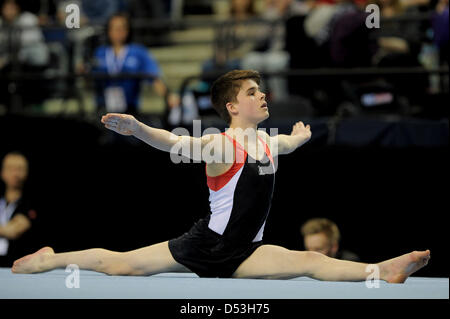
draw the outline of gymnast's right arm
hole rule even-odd
[[[109,113],[102,117],[101,121],[105,126],[107,128],[117,133],[128,136],[133,136],[155,148],[167,152],[171,152],[176,144],[183,146],[189,146],[181,148],[184,150],[193,150],[195,144],[198,145],[200,152],[182,152],[182,155],[195,160],[202,160],[201,156],[201,152],[206,145],[211,141],[214,140],[214,134],[209,135],[205,135],[201,137],[181,136],[176,135],[166,130],[150,127],[137,120],[131,115],[125,114]]]

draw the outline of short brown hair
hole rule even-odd
[[[301,226],[301,233],[303,237],[319,233],[323,233],[329,238],[332,243],[338,243],[340,239],[340,232],[336,224],[330,220],[325,218],[315,218],[309,220]]]
[[[214,82],[211,88],[211,101],[214,108],[218,113],[222,119],[224,119],[229,125],[231,122],[231,117],[225,105],[230,102],[237,102],[236,98],[238,94],[243,81],[249,79],[254,80],[259,86],[260,82],[260,76],[258,72],[253,70],[233,70],[221,76],[216,80]]]

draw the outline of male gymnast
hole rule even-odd
[[[200,137],[178,136],[165,130],[150,127],[136,120],[133,116],[125,114],[107,114],[100,119],[106,128],[123,135],[133,136],[162,151],[173,152],[174,148],[187,150],[200,148],[201,152],[181,151],[183,155],[195,160],[202,159],[206,164],[207,183],[210,191],[210,212],[205,218],[201,219],[186,233],[170,240],[127,252],[116,252],[98,248],[56,254],[51,247],[46,247],[13,262],[12,273],[38,273],[75,264],[81,268],[113,275],[150,275],[166,272],[193,272],[202,277],[287,279],[302,276],[328,281],[364,281],[370,275],[366,271],[368,264],[335,259],[317,252],[290,250],[279,246],[264,244],[262,240],[265,223],[269,212],[274,188],[275,174],[274,157],[292,152],[311,139],[310,126],[297,121],[290,135],[269,136],[266,132],[257,129],[258,124],[270,117],[264,93],[259,90],[260,77],[258,72],[250,70],[234,70],[223,75],[215,81],[211,89],[211,99],[214,107],[229,126],[222,134],[206,134]],[[377,263],[380,279],[390,283],[403,283],[412,274],[426,265],[430,258],[430,250],[412,252]],[[306,183],[297,179],[296,183]],[[215,156],[206,156],[212,152]]]

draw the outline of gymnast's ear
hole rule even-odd
[[[236,115],[238,114],[238,110],[235,104],[231,102],[228,102],[226,105],[226,107],[228,111],[230,114],[231,115]]]

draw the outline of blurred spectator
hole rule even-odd
[[[172,108],[179,105],[179,97],[175,94],[170,94],[167,87],[161,79],[161,73],[158,64],[146,47],[136,44],[130,43],[130,26],[128,17],[124,14],[116,14],[111,17],[107,24],[107,31],[108,45],[97,48],[94,55],[94,63],[92,71],[95,73],[102,73],[112,75],[122,73],[145,73],[156,78],[154,79],[150,78],[145,82],[152,83],[157,94],[165,98],[168,106]],[[138,79],[110,79],[112,80],[98,81],[97,104],[100,109],[106,108],[107,112],[124,112],[132,114],[136,114],[139,110],[139,98],[142,80]]]
[[[21,8],[16,0],[5,0],[2,5],[1,9],[0,26],[0,73],[7,74],[11,72],[38,73],[43,71],[49,63],[49,53],[41,31],[38,25],[38,19],[34,14],[27,12],[22,12]],[[24,104],[35,103],[39,103],[43,98],[39,83],[34,82],[16,83],[12,86],[7,81],[0,84],[0,103],[5,103],[10,107],[10,102],[11,93],[16,93],[16,97],[20,95]]]
[[[24,186],[28,176],[28,162],[24,155],[18,152],[9,152],[3,159],[1,167],[1,179],[5,186],[4,191],[0,196],[0,266],[9,267],[16,258],[22,255],[25,249],[30,249],[26,241],[30,238],[31,230],[34,226],[37,216],[36,212],[29,203],[29,199],[24,194]]]
[[[18,0],[18,2],[23,11],[29,12],[37,16],[39,21],[39,25],[43,26],[55,23],[56,17],[56,10],[59,2],[63,0],[35,0],[31,1],[23,0]]]
[[[383,24],[383,28],[378,29],[376,37],[378,48],[372,59],[372,65],[379,67],[421,67],[419,56],[423,46],[423,42],[425,38],[422,31],[423,26],[420,21],[414,20],[401,20],[399,18],[418,13],[418,6],[412,6],[404,7],[399,0],[373,0],[380,7],[381,17]],[[407,95],[410,102],[415,103],[414,101],[420,98],[428,90],[429,84],[428,75],[415,75],[410,77],[408,82],[398,77],[385,77],[389,83],[391,83],[398,93]]]
[[[409,7],[418,7],[416,8],[422,7],[427,9],[428,8],[429,8],[431,1],[429,0],[400,0],[402,6],[406,8]]]
[[[422,36],[420,30],[420,23],[417,21],[401,21],[395,20],[384,21],[382,29],[378,38],[378,43],[379,49],[374,58],[374,64],[378,66],[419,66],[418,57],[422,43]],[[404,7],[399,0],[374,0],[374,3],[380,7],[381,17],[383,19],[405,16],[410,13],[418,13],[415,6]]]
[[[436,6],[435,11],[432,18],[432,24],[434,36],[434,44],[439,48],[439,53],[440,63],[444,64],[449,62],[449,5],[448,0],[440,0]]]
[[[315,251],[334,258],[353,261],[359,261],[359,257],[354,253],[344,250],[340,250],[339,244],[340,238],[340,232],[336,224],[330,220],[325,218],[315,218],[307,221],[301,228],[301,233],[303,237],[305,249],[309,251]]]
[[[294,69],[299,69],[316,68],[324,66],[324,54],[312,37],[308,35],[305,29],[305,21],[309,15],[318,5],[318,1],[313,0],[311,1],[304,1],[304,12],[292,16],[286,20],[285,48],[290,57],[289,64],[289,68]],[[288,76],[289,92],[290,95],[301,96],[311,99],[315,88],[318,88],[318,85],[314,83],[314,78],[306,79],[302,77]]]
[[[92,24],[98,24],[102,25],[106,23],[110,17],[122,10],[123,10],[124,3],[120,0],[81,0],[81,4],[82,4],[81,8],[89,23]]]
[[[255,49],[255,40],[266,34],[267,30],[259,24],[249,23],[245,23],[258,16],[257,15],[254,8],[255,4],[255,0],[229,0],[229,12],[223,25],[218,29],[215,41],[214,52],[214,59],[206,62],[203,67],[204,71],[218,69],[226,71],[241,68],[240,59],[247,53]]]
[[[329,53],[332,66],[339,67],[367,67],[371,66],[373,57],[377,50],[377,44],[371,37],[372,29],[367,28],[366,21],[368,13],[354,7],[351,9],[339,12],[333,19],[332,26],[330,30],[329,43]]]
[[[341,66],[346,67],[367,66],[370,62],[371,55],[368,58],[368,30],[365,26],[366,13],[365,12],[366,0],[318,0],[313,7],[305,19],[304,24],[305,33],[307,37],[314,39],[314,44],[309,44],[312,48],[314,57],[313,65],[321,67],[328,67]]]
[[[48,51],[45,45],[42,33],[38,26],[38,20],[36,16],[28,12],[22,12],[18,3],[14,0],[6,0],[3,2],[0,22],[0,26],[2,30],[1,34],[0,49],[0,68],[12,61],[14,57],[10,56],[12,50],[17,49],[17,58],[19,62],[31,66],[45,66],[48,62]],[[8,28],[18,28],[14,30]]]
[[[288,19],[290,16],[299,14],[304,12],[304,8],[303,4],[293,0],[267,0],[266,4],[266,8],[262,15],[267,22],[271,24],[271,29],[266,32],[265,38],[258,48],[244,56],[241,62],[242,69],[255,69],[261,72],[273,72],[282,71],[288,68],[290,58],[289,54],[285,49],[285,33],[286,31],[284,19]],[[272,101],[282,101],[288,99],[288,94],[287,81],[285,77],[270,77],[267,82],[268,95]],[[265,84],[262,82],[263,90]]]
[[[345,61],[357,66],[364,56],[357,56],[364,48],[366,42],[359,42],[361,36],[356,37],[352,36],[354,41],[343,41],[335,36],[337,31],[337,22],[344,19],[353,29],[355,24],[359,25],[361,20],[348,20],[341,18],[352,13],[362,12],[354,2],[349,0],[335,0],[331,1],[325,1],[305,2],[304,12],[293,16],[286,21],[286,49],[290,55],[290,69],[305,69],[342,66],[346,65],[332,59],[331,51],[332,43],[344,44],[358,49],[350,59],[347,51],[333,49],[335,53],[344,54]],[[319,115],[330,115],[335,113],[336,107],[342,100],[342,90],[335,78],[319,77],[310,78],[289,76],[289,91],[291,95],[303,97],[311,101]],[[343,31],[352,31],[346,27]],[[352,53],[351,48],[345,48]]]
[[[324,3],[316,6],[309,14],[305,22],[305,29],[310,37],[314,38],[319,46],[326,45],[330,39],[331,34],[337,20],[343,15],[350,12],[356,12],[358,8],[353,0],[335,0],[332,4],[328,3]]]

